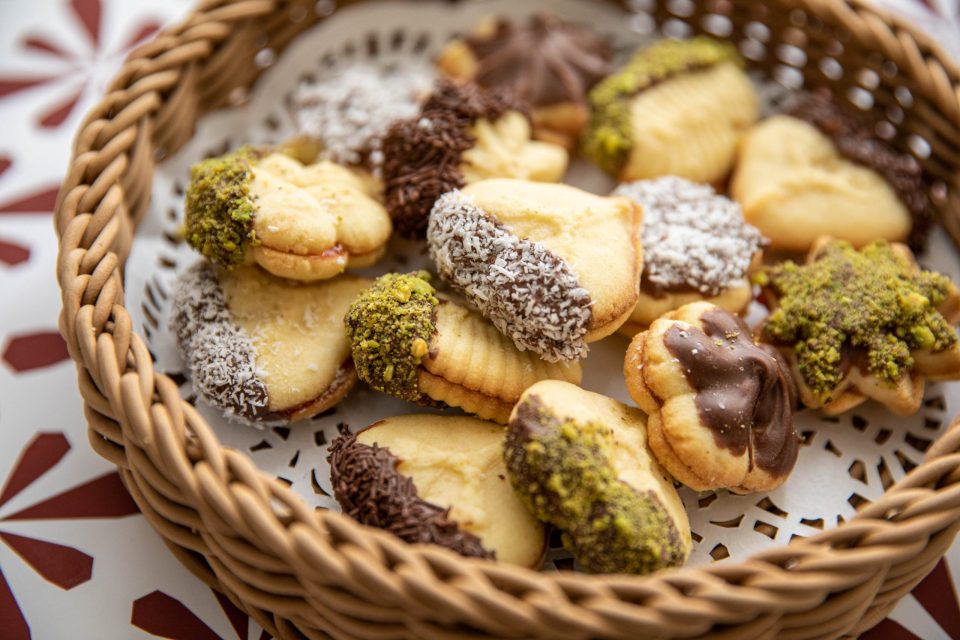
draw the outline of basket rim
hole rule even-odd
[[[152,152],[153,115],[175,98],[178,78],[158,77],[205,59],[233,36],[215,27],[234,26],[245,20],[269,20],[279,6],[298,4],[298,0],[206,0],[193,9],[182,22],[164,29],[154,39],[132,50],[101,103],[94,107],[80,125],[71,155],[70,171],[57,198],[54,219],[59,242],[57,277],[62,294],[61,332],[77,365],[93,447],[103,454],[92,427],[96,421],[113,421],[125,448],[111,454],[124,471],[123,478],[143,510],[144,490],[131,475],[149,456],[164,459],[156,467],[168,471],[187,455],[187,432],[192,430],[201,454],[192,464],[209,463],[227,495],[249,490],[251,503],[270,514],[248,528],[267,537],[280,531],[293,540],[265,542],[283,550],[276,554],[282,561],[291,547],[332,549],[340,558],[328,562],[336,587],[361,594],[385,588],[393,595],[410,587],[411,579],[390,582],[393,566],[411,566],[434,581],[424,590],[448,590],[448,596],[417,594],[411,598],[422,603],[436,597],[456,612],[471,608],[455,600],[482,601],[486,611],[506,613],[519,601],[516,591],[540,594],[550,603],[559,598],[594,617],[586,623],[592,629],[610,631],[612,621],[676,626],[689,612],[664,611],[648,622],[633,609],[648,609],[648,602],[671,606],[696,599],[702,606],[697,619],[730,620],[718,607],[723,600],[749,604],[756,611],[798,611],[786,601],[793,591],[807,592],[802,575],[816,582],[820,592],[842,591],[867,582],[865,569],[890,558],[919,553],[912,542],[917,536],[942,534],[951,540],[960,523],[960,415],[936,440],[922,464],[847,523],[783,547],[761,552],[744,561],[674,569],[647,576],[595,576],[569,572],[554,574],[462,557],[442,547],[405,544],[385,532],[358,524],[337,512],[312,513],[297,493],[266,473],[228,454],[194,409],[180,400],[174,383],[154,370],[154,363],[123,307],[122,270],[128,248],[116,248],[132,236],[137,202],[128,205],[124,179],[131,174],[137,159],[126,155],[138,140]],[[960,125],[960,67],[935,40],[900,18],[863,0],[782,0],[796,8],[832,19],[877,47],[899,47],[910,71],[923,89],[950,107],[948,114]],[[176,47],[197,49],[168,67],[157,61]],[[545,614],[534,606],[513,616],[524,622]],[[366,576],[357,567],[374,563]],[[204,493],[194,487],[192,496],[202,500]],[[220,585],[239,594],[237,585]],[[128,112],[136,104],[136,118]]]

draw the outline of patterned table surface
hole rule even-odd
[[[59,182],[65,170],[73,131],[120,64],[126,50],[187,11],[190,0],[0,0],[0,235],[0,638],[14,640],[29,638],[152,638],[253,640],[269,636],[221,596],[200,583],[173,559],[125,492],[115,471],[88,448],[74,369],[55,326],[59,302],[54,276],[56,246],[50,215]],[[960,639],[960,608],[956,599],[960,580],[960,542],[923,583],[867,638]],[[960,57],[960,0],[881,0],[884,5],[912,19],[936,36],[952,54]]]

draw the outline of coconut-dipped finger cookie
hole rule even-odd
[[[479,417],[505,424],[513,406],[526,388],[543,379],[558,379],[579,383],[582,373],[579,363],[547,363],[532,353],[520,351],[479,314],[436,294],[425,271],[407,274],[389,274],[379,278],[353,302],[344,320],[359,378],[373,388],[407,401],[430,405],[437,404],[460,408]]]
[[[638,301],[629,319],[621,328],[622,333],[632,336],[666,313],[693,302],[707,301],[738,315],[745,310],[754,297],[749,275],[762,263],[762,248],[767,242],[756,228],[746,223],[739,204],[716,193],[712,187],[671,176],[622,184],[612,194],[627,197],[643,207],[643,238],[644,266]]]
[[[186,194],[185,219],[187,242],[207,258],[228,269],[240,264],[256,263],[275,275],[301,281],[315,281],[333,277],[350,267],[368,267],[382,257],[392,229],[386,210],[376,199],[377,184],[359,172],[325,161],[306,166],[284,153],[260,151],[246,147],[238,151],[197,163],[191,170],[191,181]]]
[[[917,412],[922,402],[925,379],[948,380],[960,378],[960,348],[955,327],[960,319],[960,293],[952,282],[942,274],[920,269],[911,251],[905,245],[878,241],[858,250],[846,242],[823,237],[815,243],[804,265],[789,262],[769,268],[757,276],[765,292],[761,300],[772,310],[761,331],[761,338],[778,348],[788,360],[803,403],[832,415],[841,413],[871,398],[903,416]]]
[[[525,504],[537,518],[562,530],[564,544],[586,570],[593,572],[646,574],[659,569],[681,565],[690,553],[691,541],[688,519],[673,483],[647,449],[644,413],[611,399],[564,382],[548,381],[536,384],[525,392],[511,415],[503,454],[512,484]]]
[[[172,304],[171,328],[197,394],[235,420],[254,425],[295,422],[319,414],[342,400],[357,381],[348,344],[342,333],[343,318],[355,296],[371,283],[365,279],[347,276],[308,285],[279,279],[254,266],[241,266],[229,271],[203,260],[190,268],[177,279]]]
[[[732,168],[741,134],[759,118],[759,100],[751,81],[742,70],[742,61],[732,45],[703,37],[687,40],[662,40],[636,53],[627,65],[597,85],[588,95],[591,117],[582,143],[586,156],[621,182],[673,175],[698,182],[717,183],[724,179]]]
[[[503,179],[479,181],[441,197],[433,208],[428,229],[428,247],[441,277],[461,293],[521,349],[534,351],[548,361],[574,360],[586,356],[587,344],[612,334],[636,306],[643,255],[639,239],[642,209],[628,199],[597,196],[569,186]]]
[[[741,493],[772,490],[784,482],[796,463],[799,441],[793,422],[795,391],[787,364],[774,348],[756,344],[743,321],[713,304],[701,302],[687,305],[655,321],[648,330],[634,337],[625,357],[624,371],[630,396],[648,415],[648,443],[656,458],[677,480],[698,491],[725,489]]]
[[[399,234],[410,237],[423,237],[431,208],[436,200],[445,193],[481,179],[499,177],[549,182],[559,182],[566,170],[570,155],[562,146],[531,139],[531,128],[524,103],[502,91],[444,81],[439,83],[417,116],[394,124],[385,136],[383,174],[387,209]]]
[[[332,443],[330,452],[331,478],[336,499],[346,513],[360,522],[390,531],[408,542],[440,544],[466,556],[495,557],[498,561],[530,567],[540,566],[546,547],[544,528],[526,509],[514,493],[506,476],[502,453],[505,430],[501,425],[463,416],[405,415],[381,420],[354,436],[345,432]]]

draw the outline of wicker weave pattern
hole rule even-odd
[[[306,0],[213,0],[202,3],[187,20],[134,51],[100,103],[85,119],[76,138],[72,166],[57,202],[55,223],[60,242],[58,273],[63,305],[60,327],[76,362],[92,448],[119,467],[125,483],[144,514],[179,559],[201,579],[224,592],[276,637],[455,638],[482,636],[572,638],[615,637],[819,638],[854,634],[875,624],[932,569],[960,527],[960,423],[955,422],[929,451],[926,462],[846,525],[739,563],[662,573],[648,578],[546,574],[461,558],[441,548],[413,547],[333,513],[312,511],[284,485],[255,468],[243,454],[222,448],[208,425],[179,395],[176,383],[154,372],[153,361],[123,305],[122,271],[136,223],[148,207],[154,161],[183,144],[204,112],[239,100],[261,71],[253,57],[264,47],[279,52],[293,37],[322,18]],[[931,152],[923,161],[935,183],[930,185],[945,225],[960,240],[960,74],[925,37],[853,0],[777,0],[764,6],[746,0],[696,2],[686,16],[672,15],[661,5],[651,15],[668,30],[689,24],[699,31],[712,12],[726,13],[735,42],[766,24],[770,56],[759,56],[755,64],[772,73],[789,73],[774,54],[785,43],[806,52],[805,64],[793,63],[809,84],[825,83],[822,59],[835,59],[845,72],[832,86],[866,88],[880,107],[896,107],[895,83],[906,82],[914,101],[890,116],[900,147],[914,148],[910,135],[922,136]]]

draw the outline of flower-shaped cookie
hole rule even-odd
[[[920,408],[925,380],[960,379],[960,348],[955,327],[960,318],[960,293],[947,276],[920,269],[908,247],[898,243],[875,242],[858,251],[847,242],[823,237],[815,243],[804,266],[789,262],[768,269],[757,277],[763,287],[763,301],[772,311],[762,329],[761,338],[779,348],[789,362],[804,405],[820,408],[829,415],[839,414],[871,398],[900,415],[910,415]]]
[[[310,281],[330,278],[350,267],[369,267],[382,256],[391,232],[391,223],[384,207],[375,199],[376,184],[362,174],[326,161],[305,166],[285,154],[261,152],[251,148],[244,149],[200,162],[192,168],[191,181],[186,194],[185,219],[187,242],[207,258],[227,268],[254,262],[276,275],[295,280]]]
[[[741,494],[775,489],[786,479],[796,462],[799,440],[793,425],[794,388],[786,361],[770,346],[756,344],[744,322],[723,309],[703,301],[685,306],[655,321],[648,330],[635,336],[625,358],[624,371],[630,396],[648,415],[648,443],[658,460],[677,480],[698,491],[726,488]]]

